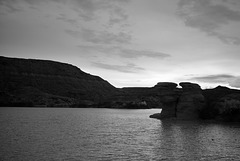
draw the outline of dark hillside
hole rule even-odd
[[[26,59],[12,58],[0,57],[0,87],[1,105],[4,106],[10,105],[17,106],[21,105],[25,106],[25,104],[29,105],[38,106],[38,105],[45,106],[61,106],[81,104],[97,104],[106,99],[112,94],[118,90],[109,83],[98,76],[94,76],[86,73],[82,71],[78,68],[72,65],[68,64],[51,61],[43,60]]]
[[[202,110],[200,114],[201,118],[206,119],[217,119],[233,121],[240,121],[240,90],[232,89],[225,87],[221,86],[215,87],[217,88],[203,90],[203,94],[205,98],[206,104],[205,108]]]

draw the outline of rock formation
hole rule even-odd
[[[183,82],[179,84],[182,88],[182,92],[179,98],[179,100],[177,106],[177,113],[176,117],[180,119],[198,119],[199,117],[199,111],[201,111],[205,106],[205,99],[203,95],[202,96],[202,91],[199,85],[197,84],[187,82]]]
[[[179,84],[182,88],[176,88],[177,84],[169,86],[165,86],[164,84],[160,83],[156,85],[160,87],[159,90],[161,94],[162,92],[162,97],[161,101],[163,105],[161,114],[156,114],[149,116],[152,118],[162,119],[167,118],[172,118],[185,119],[190,120],[199,118],[199,112],[203,107],[204,109],[205,103],[204,98],[202,94],[202,91],[199,85],[197,84],[187,82],[183,82]]]
[[[161,82],[154,86],[154,87],[156,91],[157,95],[155,96],[159,97],[160,103],[158,104],[161,104],[162,111],[160,115],[157,117],[163,118],[176,117],[177,113],[176,114],[176,109],[180,92],[179,89],[175,88],[177,87],[177,84],[176,83],[166,82]]]
[[[168,102],[162,107],[162,112],[160,113],[154,114],[149,117],[154,118],[161,119],[168,118],[174,118],[182,120],[206,119],[211,119],[225,121],[240,121],[240,91],[219,86],[217,88],[211,89],[202,90],[199,85],[192,83],[187,82],[183,82],[179,84],[182,88],[176,90],[177,92],[175,99],[171,100],[164,99]],[[165,100],[162,98],[161,103]],[[173,106],[174,102],[176,105],[176,107]],[[161,91],[167,91],[162,89]],[[174,91],[173,89],[168,91]],[[174,114],[175,111],[175,116]]]

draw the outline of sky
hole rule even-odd
[[[151,87],[160,82],[191,82],[198,83],[203,88],[212,88],[220,85],[235,88],[240,88],[240,0],[0,0],[0,55],[10,57],[52,60],[68,63],[76,66],[85,72],[102,77],[116,87]]]

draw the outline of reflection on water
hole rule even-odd
[[[161,158],[169,160],[231,160],[239,160],[240,158],[239,151],[240,153],[240,139],[239,135],[240,129],[240,125],[235,124],[235,125],[211,123],[182,121],[165,120],[161,122],[161,126],[159,129],[159,133],[158,138],[154,138],[153,140],[159,140],[155,147],[155,154],[161,154]]]
[[[228,124],[210,123],[197,121],[193,122],[186,121],[166,120],[161,121],[148,118],[149,115],[158,112],[155,110],[124,110],[102,109],[77,109],[37,108],[33,109],[29,108],[0,108],[0,160],[240,160],[240,124]]]

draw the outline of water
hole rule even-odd
[[[47,108],[0,108],[0,160],[26,161],[27,160],[110,160],[184,160],[240,160],[240,124],[227,124],[200,122],[196,122],[169,120],[161,121],[148,118],[150,114],[156,113],[156,110],[131,110],[107,109]]]

